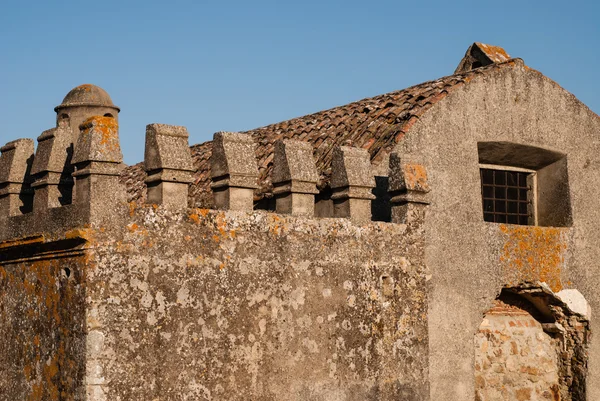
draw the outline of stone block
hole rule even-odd
[[[375,185],[375,179],[372,173],[369,153],[364,149],[348,147],[335,147],[332,160],[332,172],[331,185],[333,193],[331,197],[334,202],[334,216],[337,217],[349,218],[358,223],[363,223],[371,220],[371,202],[375,197],[372,192]]]
[[[8,143],[0,149],[0,216],[5,217],[23,214],[32,210],[32,199],[33,194],[30,187],[31,179],[31,170],[34,158],[34,144],[32,139],[19,139]]]
[[[68,126],[61,126],[43,132],[38,138],[38,145],[32,169],[32,175],[34,179],[32,186],[35,190],[34,203],[34,210],[41,210],[60,206],[71,203],[72,199],[73,180],[72,176],[73,168],[71,161],[73,155],[72,132]]]
[[[293,140],[280,140],[275,143],[273,173],[272,179],[274,187],[273,193],[276,198],[276,212],[302,216],[314,216],[314,195],[318,194],[317,185],[318,176],[313,156],[313,149],[311,144]]]
[[[113,117],[93,116],[80,125],[80,135],[74,152],[73,161],[76,170],[73,174],[75,180],[75,203],[88,209],[90,223],[113,218],[117,214],[116,209],[119,204],[124,202],[125,196],[124,188],[120,182],[120,174],[123,167],[118,131],[118,125]]]
[[[254,189],[257,188],[258,172],[255,154],[255,144],[251,136],[243,134],[227,132],[219,132],[214,135],[211,159],[211,176],[212,182],[211,187],[213,192],[215,207],[219,209],[242,210],[252,210]]]
[[[430,191],[426,167],[420,163],[406,162],[402,161],[400,155],[393,153],[390,155],[389,170],[389,192],[391,197],[392,213],[392,222],[399,223],[409,223],[414,220],[422,219],[424,216],[424,208],[429,202],[428,194]]]
[[[186,128],[182,126],[176,126],[161,124],[151,124],[146,127],[146,135],[144,167],[148,175],[146,182],[148,192],[147,203],[158,204],[171,209],[186,208],[188,201],[188,188],[193,179],[193,164],[188,141],[189,136]]]

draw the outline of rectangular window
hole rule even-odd
[[[535,171],[517,168],[498,166],[480,165],[481,186],[484,220],[490,222],[526,225],[535,225],[535,205],[534,201],[535,185]]]

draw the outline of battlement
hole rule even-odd
[[[98,90],[100,100],[89,99],[81,104],[70,102],[68,108],[58,108],[57,127],[44,131],[37,139],[37,151],[32,139],[17,139],[1,147],[0,164],[0,240],[58,234],[74,228],[121,220],[119,216],[126,214],[125,187],[118,181],[123,169],[117,118],[111,113],[86,115],[109,108],[113,113],[118,110],[104,91]],[[182,210],[188,207],[188,193],[193,182],[194,167],[186,127],[150,123],[146,128],[144,168],[146,175],[146,203],[172,210]],[[257,145],[251,135],[220,131],[213,136],[210,172],[214,208],[221,210],[250,211],[256,209],[255,190],[265,184],[260,178],[255,150]],[[276,213],[311,218],[315,216],[315,197],[319,195],[319,176],[311,144],[299,140],[279,139],[274,142],[272,181]],[[319,213],[319,217],[347,218],[359,224],[370,222],[375,181],[368,152],[360,148],[335,146],[331,171],[330,213]],[[391,183],[408,182],[402,185],[392,184],[394,203],[389,207],[404,211],[392,213],[393,222],[407,223],[406,204],[425,205],[424,196],[429,189],[427,185],[413,186],[405,163],[391,163],[389,174]],[[69,110],[82,122],[77,127],[73,127]],[[419,166],[419,179],[426,181],[425,167]],[[83,85],[76,93],[88,94]],[[399,160],[400,156],[395,155],[392,160]]]

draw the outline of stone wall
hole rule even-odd
[[[505,399],[523,401],[560,400],[558,358],[557,354],[560,349],[559,341],[544,331],[541,323],[525,310],[507,305],[498,300],[498,305],[487,312],[475,337],[475,371],[476,401],[488,401]]]
[[[196,209],[185,213],[169,213],[151,206],[131,211],[132,216],[120,230],[98,231],[94,236],[93,265],[88,272],[88,348],[93,350],[88,356],[88,388],[93,400],[116,399],[207,400],[427,400],[427,273],[423,263],[422,231],[416,226],[374,222],[359,226],[345,219],[307,219],[262,212],[220,212]]]
[[[85,321],[85,279],[84,275],[86,260],[80,241],[73,239],[60,242],[44,243],[42,238],[11,242],[11,249],[0,249],[0,342],[0,401],[25,400],[83,400],[85,395],[84,379],[86,370]]]
[[[431,190],[425,225],[426,245],[425,258],[432,275],[428,314],[430,325],[430,375],[431,399],[438,401],[470,400],[475,396],[473,338],[485,313],[506,285],[517,286],[525,282],[546,282],[555,292],[565,288],[578,289],[590,303],[592,310],[600,308],[598,270],[600,230],[597,226],[600,194],[600,166],[598,162],[600,123],[598,116],[554,82],[516,60],[514,67],[480,76],[439,102],[415,124],[397,149],[402,159],[418,161],[428,167]],[[483,221],[479,166],[480,158],[478,145],[483,142],[509,143],[535,147],[561,153],[566,156],[568,188],[565,199],[555,201],[570,204],[571,224],[567,227],[511,226]],[[600,400],[600,344],[592,337],[589,350],[590,356],[587,380],[588,400]],[[595,331],[596,323],[592,318],[590,330]]]

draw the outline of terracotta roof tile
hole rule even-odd
[[[368,150],[373,164],[377,166],[427,110],[454,90],[478,75],[502,68],[511,67],[515,63],[510,61],[494,64],[427,82],[401,90],[365,99],[327,110],[245,132],[253,136],[256,142],[256,155],[259,167],[260,182],[255,194],[256,199],[272,196],[271,176],[273,156],[273,143],[280,138],[297,139],[311,143],[314,147],[317,167],[321,177],[319,184],[320,189],[328,186],[333,149],[337,145],[346,145],[351,144]],[[197,207],[212,207],[212,196],[210,188],[210,167],[211,141],[191,147],[195,171],[195,180],[190,189],[189,205]],[[146,194],[144,180],[143,162],[126,168],[122,175],[122,181],[127,187],[129,202],[144,202]]]

